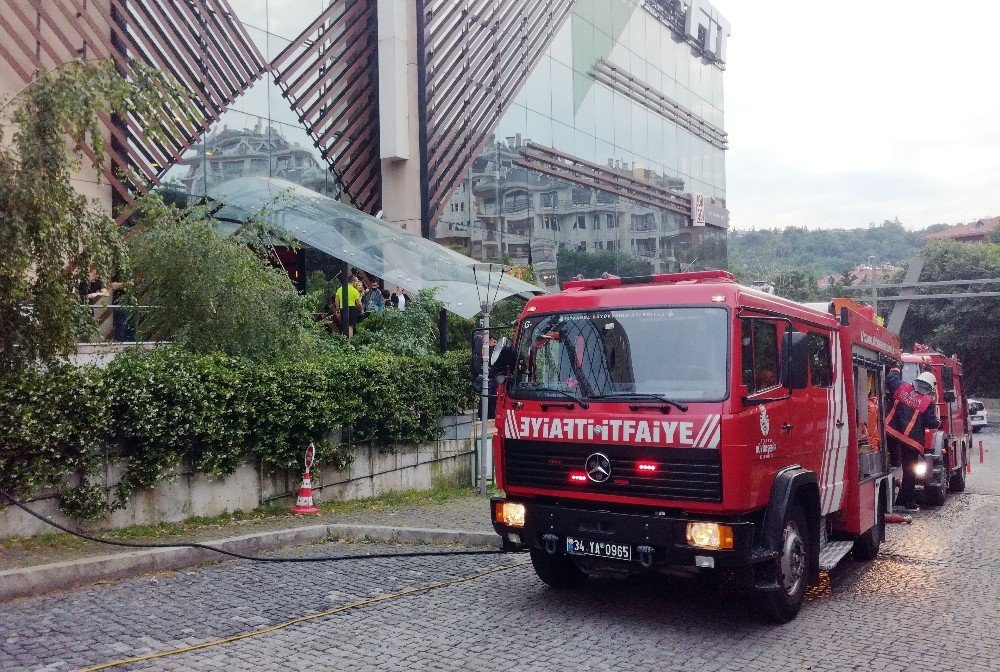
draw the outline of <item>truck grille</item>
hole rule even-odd
[[[718,502],[722,500],[721,459],[717,449],[645,447],[626,445],[599,445],[579,443],[559,443],[506,439],[504,443],[504,464],[507,483],[514,486],[564,490],[578,490],[593,493],[675,500]],[[570,480],[570,473],[583,473],[586,458],[594,452],[603,453],[611,462],[611,477],[604,483],[587,482],[575,483]],[[638,461],[655,465],[655,471],[639,472]]]

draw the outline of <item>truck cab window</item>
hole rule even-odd
[[[778,336],[777,325],[774,321],[758,318],[743,318],[741,322],[742,342],[742,381],[747,387],[750,394],[776,387],[780,380],[778,366]]]
[[[510,389],[511,396],[544,398],[552,392],[571,392],[588,398],[620,394],[658,394],[680,401],[720,400],[727,396],[728,344],[727,310],[695,307],[590,311],[534,316],[523,320],[518,337],[518,361]]]
[[[945,391],[952,391],[955,389],[954,376],[954,368],[950,366],[942,366],[942,382]]]
[[[813,386],[820,387],[831,387],[833,379],[832,360],[829,337],[818,333],[809,333],[806,338],[809,355],[810,381]]]

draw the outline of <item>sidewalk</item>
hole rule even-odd
[[[299,528],[313,528],[313,535],[317,526],[334,524],[356,526],[390,526],[394,528],[416,528],[428,530],[457,530],[494,535],[490,522],[488,499],[465,489],[448,488],[435,490],[387,494],[375,499],[317,504],[324,510],[321,515],[295,516],[274,508],[207,519],[193,519],[181,523],[137,527],[99,533],[94,535],[119,541],[168,543],[176,541],[212,542]],[[0,540],[0,571],[91,559],[96,557],[132,553],[138,550],[99,544],[61,533]],[[307,543],[302,535],[285,535],[292,544]],[[385,530],[373,529],[377,536],[385,536]]]

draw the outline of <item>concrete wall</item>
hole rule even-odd
[[[124,508],[103,519],[81,525],[59,512],[55,492],[43,493],[29,505],[36,511],[72,528],[95,530],[113,529],[132,525],[180,521],[193,516],[212,516],[239,509],[249,511],[263,504],[292,505],[300,484],[301,472],[268,472],[248,461],[227,477],[214,479],[181,466],[170,480],[154,488],[135,493]],[[470,439],[447,439],[436,442],[404,448],[396,453],[385,453],[369,448],[356,448],[352,464],[343,471],[315,468],[311,474],[316,502],[372,497],[388,491],[420,490],[439,485],[467,486],[471,483],[473,445]],[[57,531],[13,506],[0,511],[0,538],[48,533]],[[121,473],[119,467],[107,466],[104,483],[111,485],[117,483]],[[455,437],[457,431],[447,430]],[[457,434],[464,433],[460,425]]]

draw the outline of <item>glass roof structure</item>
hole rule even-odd
[[[245,221],[255,217],[277,231],[410,292],[433,288],[447,310],[466,318],[476,315],[485,301],[495,302],[513,295],[527,297],[544,292],[539,287],[506,274],[500,264],[484,264],[432,241],[410,233],[331,198],[284,179],[248,175],[225,182],[210,190],[208,195],[221,206],[214,216],[224,220]]]

